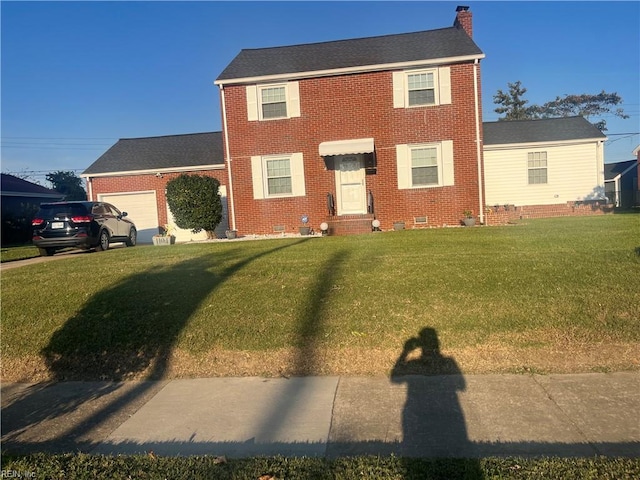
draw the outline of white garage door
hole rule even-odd
[[[98,195],[98,200],[110,203],[121,211],[127,212],[129,218],[135,223],[138,233],[138,243],[152,243],[152,236],[158,233],[158,215],[155,191],[145,191],[143,192],[133,192],[102,194]]]
[[[169,224],[173,227],[172,232],[176,237],[176,242],[184,242],[200,240],[206,240],[207,236],[205,231],[201,231],[195,234],[188,229],[182,229],[177,226],[171,211],[167,203],[167,208]],[[219,193],[221,197],[222,209],[222,218],[220,223],[216,229],[215,232],[217,238],[226,238],[226,230],[228,230],[227,201],[226,186],[219,186]]]

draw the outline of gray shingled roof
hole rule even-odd
[[[20,178],[7,174],[0,174],[0,189],[3,195],[10,195],[42,197],[62,198],[65,196],[56,191]]]
[[[495,145],[525,143],[548,142],[585,139],[607,139],[605,135],[592,124],[581,116],[549,119],[484,122],[483,127],[484,145]]]
[[[289,46],[254,49],[243,49],[232,61],[218,77],[218,81],[276,75],[282,75],[354,67],[368,66],[463,56],[484,54],[462,28],[450,27],[436,30],[318,43]]]
[[[83,175],[146,170],[179,168],[212,165],[224,165],[222,138],[222,132],[176,135],[156,137],[121,139],[108,150],[83,172]]]
[[[630,169],[637,166],[637,160],[630,160],[626,161],[607,164],[604,164],[604,168],[605,180],[611,180]]]

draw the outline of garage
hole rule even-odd
[[[98,200],[110,203],[123,212],[127,212],[129,218],[135,223],[138,233],[138,243],[152,243],[152,236],[158,233],[158,212],[155,191],[143,191],[141,192],[131,192],[100,194],[98,196]]]

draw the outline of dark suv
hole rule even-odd
[[[73,247],[85,249],[107,250],[111,242],[125,242],[127,246],[136,246],[137,231],[133,222],[126,218],[127,212],[121,212],[111,204],[102,202],[78,201],[71,202],[43,203],[32,222],[33,232],[33,242],[43,256],[53,255],[56,251],[64,248]]]

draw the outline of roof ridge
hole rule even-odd
[[[241,51],[251,52],[265,50],[283,49],[288,48],[310,46],[325,45],[346,42],[350,42],[362,40],[380,39],[385,38],[406,36],[424,33],[441,31],[444,30],[460,30],[456,27],[452,26],[450,27],[445,27],[434,29],[424,30],[420,30],[412,32],[407,32],[378,35],[363,37],[347,38],[343,39],[312,42],[289,45],[279,45],[270,47],[246,48],[241,49]]]

